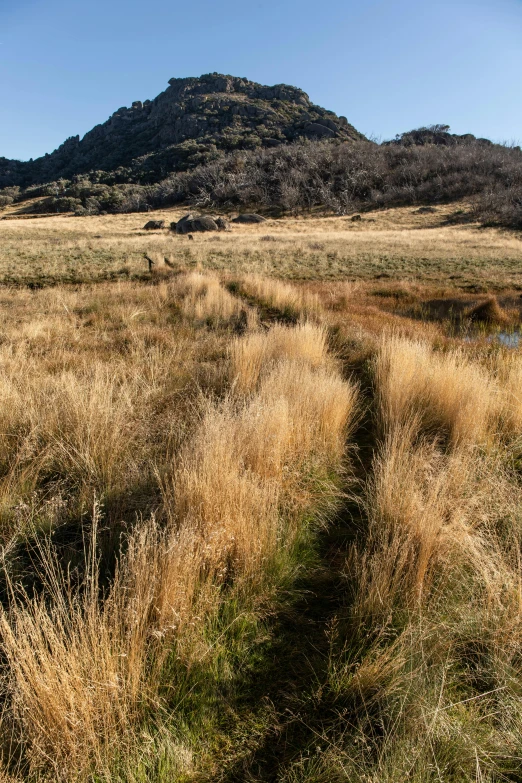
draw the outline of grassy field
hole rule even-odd
[[[434,214],[418,215],[409,210],[377,213],[357,224],[346,218],[289,219],[194,239],[142,232],[143,216],[22,218],[0,221],[4,285],[0,290],[0,646],[0,780],[10,783],[45,781],[156,783],[454,783],[516,781],[522,778],[521,554],[522,354],[516,339],[522,313],[516,266],[520,240],[513,234],[446,224],[452,210],[442,207]],[[151,275],[143,258],[144,251],[158,260]]]
[[[260,273],[298,280],[374,279],[388,276],[412,281],[449,284],[462,289],[477,287],[494,290],[522,286],[522,241],[517,233],[493,229],[483,229],[472,223],[454,224],[467,209],[465,205],[439,206],[434,214],[419,214],[411,207],[367,213],[361,222],[352,222],[351,217],[312,217],[275,219],[256,226],[233,226],[229,233],[195,235],[194,240],[164,232],[144,232],[142,228],[147,219],[177,220],[185,211],[179,209],[146,214],[112,215],[82,218],[63,216],[33,218],[19,217],[7,208],[0,212],[0,222],[0,282],[19,283],[85,282],[93,280],[126,279],[146,276],[148,267],[142,253],[147,253],[161,265],[165,256],[178,266],[230,271],[235,274]]]

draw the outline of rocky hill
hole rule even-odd
[[[273,147],[291,142],[301,138],[355,140],[364,138],[346,119],[311,103],[307,94],[300,89],[283,84],[269,87],[241,78],[214,73],[195,78],[173,78],[165,91],[152,100],[134,102],[130,108],[121,107],[104,123],[95,127],[82,138],[78,136],[69,138],[55,151],[33,161],[23,162],[0,158],[0,187],[24,186],[54,181],[93,171],[110,173],[106,181],[146,183],[157,182],[172,172],[187,170],[199,164],[209,162],[233,150]]]

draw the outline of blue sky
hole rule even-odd
[[[195,76],[214,71],[247,77],[265,84],[288,83],[304,88],[314,102],[345,116],[362,132],[382,139],[423,124],[448,123],[456,133],[470,132],[500,141],[522,140],[522,0],[395,0],[329,0],[320,4],[313,0],[223,0],[219,3],[202,0],[193,4],[162,0],[11,0],[0,0],[0,157],[27,159],[52,151],[68,136],[85,133],[96,124],[104,121],[118,108],[159,94],[172,76]]]

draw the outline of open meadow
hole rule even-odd
[[[0,211],[0,277],[0,283],[45,284],[56,282],[82,282],[146,277],[148,268],[143,256],[145,252],[162,264],[165,257],[180,267],[195,267],[244,274],[260,273],[296,280],[329,280],[397,278],[420,282],[448,284],[463,289],[480,286],[484,289],[522,288],[522,240],[517,232],[502,229],[482,228],[476,223],[462,221],[467,212],[467,204],[438,206],[432,214],[419,214],[413,206],[364,213],[361,221],[354,222],[350,216],[340,217],[311,216],[268,220],[260,225],[232,225],[230,231],[195,235],[192,242],[185,236],[170,233],[167,228],[160,231],[144,231],[143,226],[149,219],[165,221],[166,226],[180,218],[187,210],[182,208],[147,213],[95,216],[80,218],[68,215],[32,217],[16,205]]]
[[[518,346],[522,309],[522,238],[513,232],[452,222],[460,204],[422,215],[410,207],[364,214],[360,222],[347,217],[290,218],[189,238],[143,230],[144,214],[16,218],[7,208],[0,223],[0,688],[0,780],[9,783],[40,781],[154,783],[479,783],[522,779],[522,582],[522,349]],[[181,209],[146,216],[175,221]],[[156,261],[150,272],[144,253]]]

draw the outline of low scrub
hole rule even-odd
[[[234,152],[185,172],[176,172],[157,184],[121,183],[118,177],[103,172],[91,173],[91,179],[81,175],[74,181],[64,181],[26,190],[23,199],[52,192],[40,207],[49,212],[72,211],[79,215],[139,211],[187,203],[205,208],[246,209],[256,208],[291,213],[318,207],[338,214],[397,205],[433,204],[472,198],[474,217],[485,223],[521,228],[522,155],[520,148],[488,143],[484,140],[467,137],[459,139],[458,143],[442,144],[432,135],[410,144],[405,133],[402,142],[379,145],[362,140],[343,143],[324,141],[302,141],[269,149]]]

